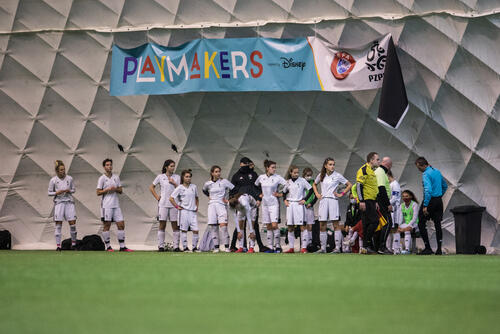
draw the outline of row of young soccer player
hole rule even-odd
[[[259,251],[281,252],[281,239],[279,227],[280,206],[279,198],[283,198],[286,209],[286,223],[288,227],[288,240],[289,248],[285,253],[293,253],[295,244],[295,226],[300,226],[300,249],[304,254],[312,241],[312,226],[315,222],[314,203],[319,199],[318,218],[320,225],[320,246],[317,252],[325,254],[327,247],[327,223],[333,223],[335,246],[333,253],[357,251],[363,248],[363,228],[356,190],[346,178],[335,170],[335,161],[329,157],[325,160],[320,173],[314,180],[311,168],[305,168],[299,177],[299,167],[291,166],[284,178],[276,173],[276,163],[268,160],[264,161],[265,174],[258,176],[247,166],[253,164],[248,158],[243,158],[240,164],[243,168],[231,179],[235,184],[221,177],[221,167],[213,166],[210,171],[211,179],[203,185],[202,192],[209,197],[207,223],[214,246],[214,252],[219,252],[219,245],[223,243],[225,252],[230,252],[230,238],[228,228],[228,211],[236,223],[238,246],[236,252],[246,251],[243,238],[245,231],[248,238],[248,253],[255,253],[256,235],[255,224],[259,207],[262,213],[261,222],[266,225],[267,245]],[[166,159],[161,172],[150,185],[150,191],[158,203],[158,251],[165,251],[165,232],[167,221],[171,223],[173,234],[173,247],[175,252],[188,251],[187,232],[192,231],[191,251],[198,251],[199,231],[197,219],[199,200],[197,185],[191,183],[192,174],[191,170],[183,170],[180,176],[175,173],[175,161]],[[96,194],[101,197],[101,219],[103,223],[102,237],[107,251],[113,251],[110,242],[110,227],[112,222],[116,223],[120,251],[132,251],[125,246],[125,225],[118,197],[123,191],[119,176],[112,173],[113,161],[106,158],[103,162],[104,174],[98,178]],[[388,241],[387,245],[395,254],[408,253],[411,248],[411,232],[418,222],[418,204],[412,192],[406,189],[402,194],[403,204],[399,184],[386,169],[391,180],[390,195],[393,242]],[[75,206],[72,194],[76,191],[72,177],[66,174],[63,162],[57,159],[55,168],[56,174],[50,181],[48,195],[54,197],[54,215],[57,250],[61,250],[61,229],[63,220],[69,222],[72,248],[75,248],[77,239]],[[350,202],[344,226],[340,221],[339,199],[349,194]],[[254,191],[237,184],[246,177],[250,180]],[[400,233],[405,235],[404,250],[401,250]]]

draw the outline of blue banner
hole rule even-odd
[[[197,39],[177,47],[167,47],[152,43],[149,43],[133,49],[124,49],[113,45],[110,92],[114,96],[153,94],[173,94],[204,91],[299,91],[322,90],[321,81],[318,75],[311,45],[307,38],[287,39],[255,38],[241,38],[239,39]]]

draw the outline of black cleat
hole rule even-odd
[[[158,252],[165,252],[165,248],[161,247],[159,247],[158,250]]]
[[[434,254],[432,250],[433,249],[427,248],[425,248],[425,249],[418,253],[416,254],[419,255],[430,255]]]
[[[377,252],[373,249],[370,247],[366,247],[365,249],[366,253],[364,254],[370,255],[377,254]]]
[[[178,247],[174,249],[173,252],[183,252],[183,250],[182,250]]]
[[[62,251],[61,247],[57,247],[56,250],[57,251]]]
[[[133,250],[129,249],[126,247],[122,247],[121,249],[120,247],[120,252],[133,252]]]
[[[439,248],[438,248],[435,253],[435,255],[443,255],[442,250]]]
[[[383,255],[392,255],[393,253],[386,248],[386,247],[382,248],[377,251],[378,254]]]

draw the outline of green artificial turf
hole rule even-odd
[[[121,333],[183,333],[187,334],[212,333],[486,333],[498,333],[500,320],[500,256],[384,256],[296,254],[184,254],[145,252],[124,253],[32,251],[0,251],[0,333]]]

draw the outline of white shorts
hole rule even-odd
[[[312,207],[308,208],[305,208],[305,215],[304,219],[307,225],[313,225],[315,222],[314,208]]]
[[[263,224],[276,223],[279,221],[280,211],[279,205],[269,206],[264,206],[263,204],[262,209],[262,222]]]
[[[320,222],[331,221],[335,221],[340,219],[339,211],[339,207],[338,200],[331,198],[322,198],[319,203],[318,218]]]
[[[54,207],[54,221],[57,222],[68,221],[72,221],[76,220],[76,214],[75,207],[73,202],[59,202],[61,203],[56,203]]]
[[[177,222],[178,216],[178,211],[176,208],[172,207],[159,207],[158,210],[158,220],[160,221],[164,221]]]
[[[178,221],[179,225],[181,231],[187,231],[189,230],[194,231],[198,231],[197,212],[193,211],[183,210],[179,210],[179,217]]]
[[[289,206],[286,209],[287,226],[288,225],[303,225],[304,221],[304,217],[305,209],[304,205],[299,204],[299,202],[289,202]]]
[[[244,212],[238,210],[237,213],[237,219],[239,221],[237,222],[246,220],[246,216]],[[255,222],[257,215],[257,208],[253,207],[251,209],[251,216],[252,222]]]
[[[213,225],[223,223],[227,223],[227,209],[226,205],[219,203],[212,203],[208,205],[208,214],[207,212],[208,218],[207,222],[209,225]]]
[[[124,221],[123,215],[121,210],[118,206],[118,208],[101,208],[101,220],[104,222],[120,222]]]

